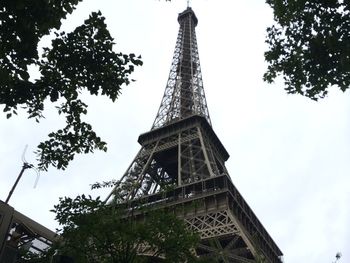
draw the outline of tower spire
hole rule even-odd
[[[195,115],[204,116],[210,125],[211,124],[203,86],[202,76],[199,59],[195,28],[198,24],[198,20],[195,14],[191,8],[187,6],[187,9],[178,15],[178,21],[180,26],[170,71],[164,94],[155,120],[153,124],[152,129],[158,128],[176,121]]]

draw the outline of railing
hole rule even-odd
[[[151,195],[135,200],[129,203],[129,206],[135,208],[135,206],[151,208],[153,207],[158,208],[162,206],[176,206],[177,204],[191,202],[195,200],[225,193],[230,198],[229,204],[230,208],[247,230],[254,242],[258,242],[261,249],[272,257],[273,262],[281,262],[280,258],[283,254],[270,236],[262,224],[237,189],[233,184],[228,175],[224,174],[223,175],[212,177],[196,182],[188,184]]]

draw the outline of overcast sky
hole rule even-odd
[[[312,262],[332,263],[338,250],[343,254],[341,262],[350,262],[350,93],[332,90],[327,98],[318,102],[296,95],[286,95],[281,81],[269,86],[261,80],[266,67],[263,54],[267,47],[264,43],[266,27],[273,22],[272,11],[262,0],[233,1],[229,0],[192,0],[192,6],[199,20],[196,30],[205,91],[213,127],[231,156],[226,165],[234,183],[284,254],[285,263]],[[116,42],[115,50],[127,53],[141,54],[144,64],[131,76],[138,81],[125,88],[115,104],[104,98],[87,97],[89,114],[86,118],[101,137],[108,142],[108,151],[77,157],[65,172],[50,169],[48,173],[41,173],[37,187],[33,188],[37,174],[32,170],[26,171],[9,203],[19,211],[52,229],[58,227],[50,211],[60,196],[74,196],[81,193],[89,193],[89,186],[93,182],[120,178],[140,148],[137,142],[138,135],[149,130],[157,113],[167,80],[178,31],[177,15],[186,8],[186,0],[174,0],[170,2],[151,0],[85,0],[64,23],[64,29],[70,31],[85,20],[91,11],[101,10],[110,31]],[[5,199],[22,166],[21,156],[25,145],[29,145],[26,157],[28,162],[35,163],[35,157],[32,153],[39,142],[46,139],[46,135],[64,125],[64,120],[53,113],[49,103],[46,118],[39,125],[22,115],[7,120],[5,114],[0,115],[0,199]],[[98,194],[106,196],[109,190]]]

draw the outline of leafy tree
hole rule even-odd
[[[66,126],[54,132],[49,133],[47,140],[40,143],[36,152],[40,169],[45,170],[51,165],[64,170],[77,153],[89,153],[97,149],[106,151],[106,143],[95,133],[90,125],[82,120],[82,115],[87,114],[87,106],[81,99],[81,93],[85,91],[93,95],[105,95],[114,102],[120,93],[121,86],[130,84],[129,76],[134,70],[134,66],[142,64],[141,59],[133,54],[127,55],[113,51],[113,39],[110,34],[100,12],[93,12],[85,22],[70,33],[59,31],[62,19],[71,14],[81,0],[5,0],[0,3],[0,104],[4,106],[3,110],[8,118],[17,113],[18,108],[25,108],[29,118],[34,118],[37,122],[44,117],[43,113],[46,102],[54,103],[59,114],[65,116]],[[44,48],[43,54],[39,55],[38,44],[41,38],[50,34],[54,36],[51,47]],[[41,75],[38,79],[31,81],[28,66],[37,67]]]
[[[314,1],[310,0],[265,0],[271,6],[274,12],[274,18],[276,23],[267,29],[267,42],[269,49],[265,54],[265,58],[268,63],[268,67],[267,71],[264,75],[264,80],[270,83],[279,75],[283,75],[284,81],[286,86],[285,88],[288,93],[296,93],[301,94],[315,100],[320,98],[324,98],[327,94],[329,87],[335,86],[344,91],[349,88],[350,80],[350,2],[341,0]]]
[[[198,262],[192,252],[198,241],[198,236],[186,229],[184,222],[171,213],[162,210],[152,211],[145,211],[125,209],[119,204],[109,204],[107,205],[98,198],[95,199],[90,196],[80,195],[73,199],[65,197],[60,199],[60,203],[53,208],[61,228],[59,231],[61,242],[53,248],[59,249],[60,253],[74,258],[75,262],[116,262],[120,263],[159,262]],[[139,216],[141,211],[144,216]]]
[[[203,263],[216,262],[214,257],[199,258],[193,254],[200,240],[198,234],[188,229],[184,221],[176,216],[171,210],[151,208],[140,202],[126,202],[119,198],[122,187],[115,181],[106,182],[93,184],[91,188],[96,189],[118,186],[114,191],[114,199],[108,203],[99,199],[84,195],[79,195],[73,199],[68,197],[60,198],[59,202],[51,211],[56,214],[56,219],[61,227],[57,231],[58,236],[52,247],[40,254],[25,251],[21,258],[21,262],[32,263],[51,263],[62,257],[72,260],[76,263],[151,263]]]
[[[59,251],[65,255],[68,255],[74,258],[77,262],[118,262],[123,263],[155,261],[160,256],[166,258],[161,261],[164,262],[193,262],[195,259],[191,251],[198,240],[197,236],[186,229],[184,222],[177,218],[173,214],[163,211],[147,211],[145,217],[141,217],[133,216],[129,210],[129,215],[125,216],[125,210],[111,204],[107,205],[99,199],[94,199],[89,196],[81,195],[74,199],[68,198],[62,198],[59,204],[55,206],[56,218],[62,227],[59,233],[63,241]]]

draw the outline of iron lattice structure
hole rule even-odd
[[[180,27],[177,39],[168,81],[165,90],[158,113],[152,127],[152,129],[158,128],[178,120],[183,119],[194,114],[205,117],[209,123],[211,123],[208,110],[204,91],[198,51],[195,30],[198,21],[194,13],[189,8],[179,16],[178,21],[180,23]]]
[[[282,253],[232,182],[224,163],[230,156],[212,129],[204,92],[195,33],[195,28],[198,22],[192,8],[188,8],[177,17],[180,27],[169,77],[162,101],[151,131],[140,135],[138,141],[142,147],[116,187],[117,191],[112,191],[111,195],[118,195],[118,200],[122,199],[132,206],[136,207],[141,203],[155,209],[168,208],[184,219],[188,227],[199,233],[201,240],[200,244],[196,250],[197,256],[208,257],[213,256],[221,262],[256,262],[257,258],[263,257],[267,262],[276,263],[281,262]]]

